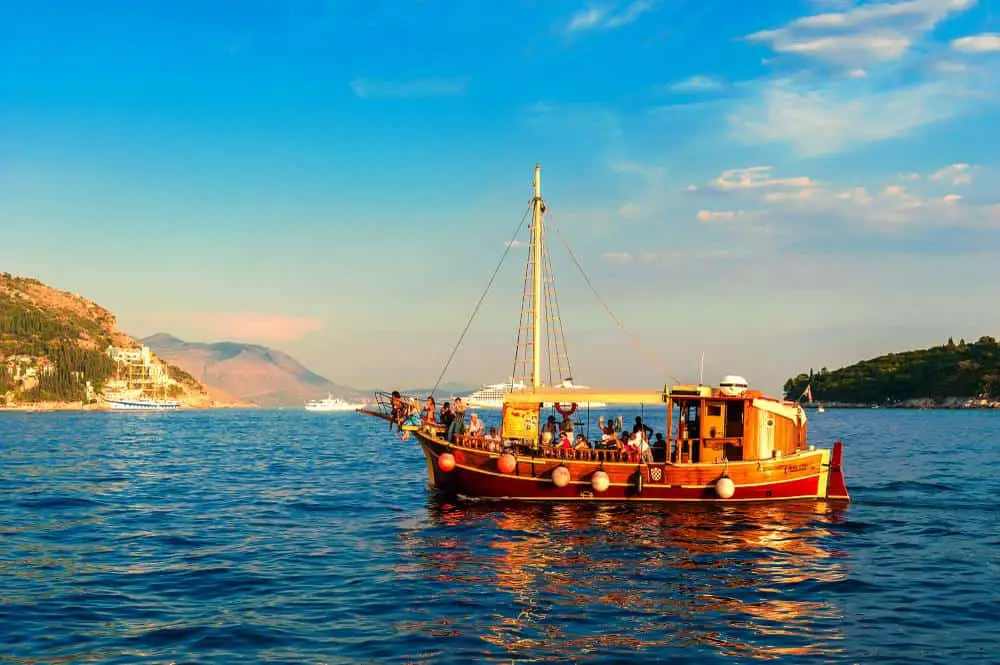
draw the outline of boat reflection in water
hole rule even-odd
[[[432,500],[430,510],[434,527],[404,534],[403,548],[440,589],[454,589],[452,600],[465,604],[450,618],[438,618],[422,629],[441,635],[475,637],[493,646],[480,655],[485,659],[524,657],[532,660],[597,658],[611,653],[692,658],[696,653],[764,659],[792,656],[828,656],[842,652],[842,611],[833,597],[847,577],[847,559],[835,549],[836,532],[830,529],[841,514],[822,504],[678,506],[669,511],[641,505],[597,505],[451,504]],[[466,595],[474,593],[490,609],[478,612]]]

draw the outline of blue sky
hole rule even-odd
[[[0,266],[87,296],[117,313],[122,330],[140,336],[163,330],[193,341],[242,340],[280,347],[330,379],[359,387],[426,384],[435,380],[528,202],[533,164],[541,161],[549,225],[560,228],[606,301],[655,362],[638,353],[591,294],[552,232],[551,248],[576,380],[588,384],[649,385],[696,379],[702,350],[707,380],[735,372],[774,392],[788,375],[812,367],[835,367],[884,352],[1000,332],[997,286],[1000,281],[1000,2],[979,0],[906,0],[899,2],[531,1],[126,2],[54,3],[7,0],[0,9]],[[445,378],[470,382],[501,380],[511,372],[525,250],[515,247]]]

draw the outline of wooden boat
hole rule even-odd
[[[677,385],[648,390],[569,389],[541,384],[541,347],[552,335],[542,335],[543,303],[552,301],[547,292],[543,300],[543,270],[548,262],[542,247],[543,204],[540,191],[540,168],[536,164],[530,249],[524,299],[531,335],[524,348],[531,350],[523,388],[504,394],[499,443],[461,433],[448,440],[441,426],[420,426],[412,429],[425,457],[429,484],[442,493],[467,497],[539,501],[699,501],[734,502],[792,500],[849,501],[842,467],[843,445],[838,441],[829,449],[819,449],[807,443],[807,417],[800,403],[768,397],[751,389],[740,377],[726,377],[719,386]],[[587,449],[566,449],[554,446],[542,435],[543,403],[553,403],[561,414],[576,413],[579,404],[602,403],[643,408],[644,424],[666,432],[665,446],[655,452],[605,449],[594,438]],[[378,409],[365,411],[391,421],[391,405],[382,397]],[[544,320],[561,320],[558,314]]]

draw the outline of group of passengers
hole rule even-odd
[[[549,415],[540,432],[540,443],[544,446],[551,446],[564,450],[606,450],[623,452],[644,462],[665,461],[667,456],[667,444],[662,433],[656,433],[654,442],[649,440],[654,430],[644,423],[641,416],[636,416],[631,432],[623,428],[621,418],[599,418],[598,425],[601,432],[601,440],[591,443],[583,433],[574,435],[574,423],[570,414],[564,414],[561,422],[557,422],[555,415]],[[463,434],[476,439],[482,438],[491,452],[506,448],[495,426],[488,429],[476,412],[470,413],[461,397],[455,398],[454,403],[445,402],[438,413],[434,398],[428,395],[422,408],[416,398],[403,398],[397,390],[392,392],[392,419],[402,432],[401,439],[410,438],[410,431],[423,425],[444,426],[446,441],[455,442],[457,437]],[[468,413],[469,418],[468,426],[465,419]]]
[[[431,426],[440,425],[445,428],[445,436],[448,441],[455,442],[457,435],[466,434],[476,437],[485,436],[485,425],[476,413],[471,413],[468,426],[466,424],[467,407],[461,397],[455,398],[454,405],[446,401],[438,413],[433,396],[428,396],[422,408],[416,398],[404,399],[398,391],[393,391],[391,398],[392,419],[403,433],[401,439],[408,439],[412,430],[424,425]],[[496,428],[491,428],[491,433],[496,437]]]

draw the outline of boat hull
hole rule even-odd
[[[429,483],[441,493],[467,497],[535,501],[585,501],[602,502],[643,501],[744,502],[812,499],[816,500],[849,501],[841,467],[842,445],[838,442],[833,449],[805,451],[780,459],[722,464],[681,464],[596,461],[588,459],[559,459],[518,455],[516,467],[512,473],[502,473],[498,467],[499,453],[464,445],[455,445],[422,431],[415,434],[425,454]],[[552,470],[563,465],[570,471],[570,482],[564,487],[557,487],[552,478]],[[722,498],[716,490],[716,484],[724,474],[733,481],[734,491],[730,497]],[[603,493],[594,489],[592,479],[596,471],[606,472],[611,483]],[[446,451],[455,457],[455,468],[444,472],[436,461]],[[569,457],[595,455],[593,451],[567,452]]]

